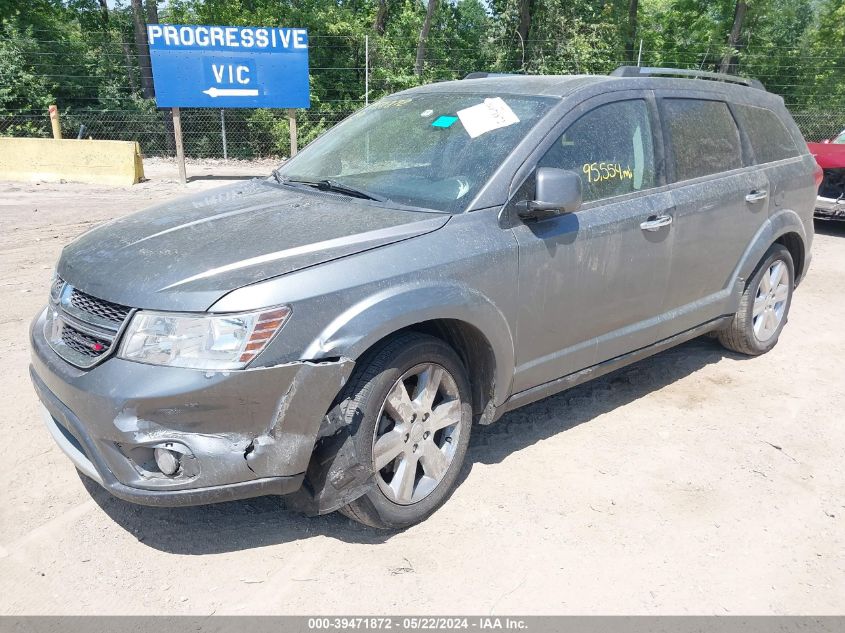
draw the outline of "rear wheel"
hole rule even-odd
[[[442,504],[454,488],[468,446],[472,417],[466,371],[454,350],[441,340],[427,335],[412,333],[396,336],[363,358],[340,405],[342,414],[353,427],[352,437],[358,454],[372,472],[376,485],[368,493],[341,509],[342,513],[357,521],[374,527],[390,529],[404,528],[424,520]]]
[[[774,347],[786,322],[791,302],[794,285],[794,265],[790,252],[783,245],[774,244],[769,249],[747,284],[741,300],[739,309],[728,326],[718,332],[719,340],[727,349],[749,355],[759,355],[768,351]]]

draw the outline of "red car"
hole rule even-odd
[[[820,186],[815,212],[817,218],[833,220],[845,220],[845,129],[838,136],[831,140],[820,143],[808,143],[808,147],[823,171],[823,179]]]

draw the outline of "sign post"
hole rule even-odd
[[[186,184],[186,172],[182,132],[180,108],[176,107],[171,108],[172,113],[177,160],[180,181],[182,184]]]
[[[226,132],[225,121],[225,110],[220,108],[221,132],[222,144],[223,152],[223,156],[224,160],[228,160],[228,153]]]
[[[189,107],[206,108],[270,108],[289,109],[310,107],[307,30],[299,28],[151,24],[147,26],[157,105],[161,108],[172,108],[177,155],[180,166],[180,177],[185,181],[184,156],[179,108]],[[295,121],[290,112],[292,155],[296,152]]]
[[[298,149],[297,128],[296,114],[294,109],[288,109],[289,132],[290,136],[290,158],[297,154]]]

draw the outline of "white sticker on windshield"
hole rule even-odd
[[[456,113],[470,137],[475,138],[489,131],[512,125],[519,122],[518,117],[502,98],[486,98],[483,103],[461,110]]]

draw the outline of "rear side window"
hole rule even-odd
[[[778,116],[770,110],[758,107],[743,105],[735,105],[736,111],[740,122],[748,135],[757,163],[771,162],[797,156],[799,152],[792,137]]]
[[[670,99],[663,99],[663,111],[675,160],[675,176],[678,181],[690,179],[735,169],[742,167],[742,150],[738,129],[726,102],[692,99]]]
[[[582,181],[583,201],[589,201],[614,197],[653,187],[655,183],[655,163],[648,107],[644,100],[637,99],[610,103],[596,107],[573,123],[540,160],[537,166],[561,168],[578,173]]]

